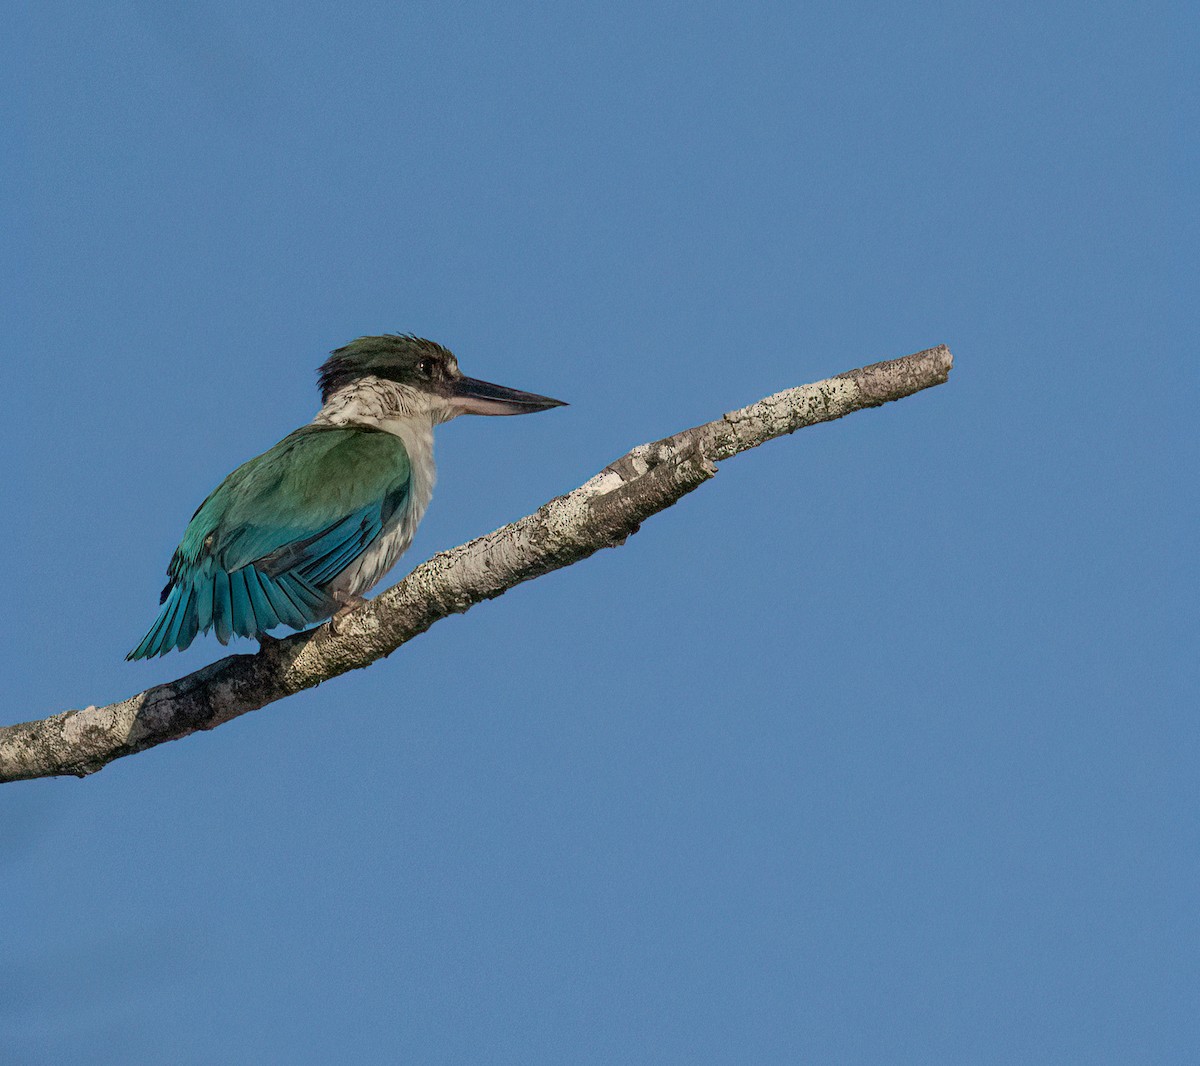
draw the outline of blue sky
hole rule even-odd
[[[401,4],[47,3],[28,10],[5,44],[8,288],[3,535],[9,558],[4,722],[119,698],[217,658],[215,640],[149,665],[122,661],[153,618],[164,567],[190,513],[221,476],[312,416],[315,368],[328,350],[360,334],[404,329],[447,343],[470,374],[571,400],[571,408],[527,420],[461,420],[439,431],[439,490],[405,566],[528,512],[637,445],[778,390],[945,341],[958,359],[949,385],[742,455],[626,544],[440,624],[387,661],[202,735],[118,762],[95,777],[0,788],[0,1033],[9,1061],[24,1063],[862,1063],[1195,1062],[1200,1054],[1200,728],[1197,724],[1194,357],[1183,355],[1185,250],[1196,227],[1184,204],[1196,121],[1182,88],[1197,29],[1178,4]]]

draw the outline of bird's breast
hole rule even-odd
[[[365,552],[333,581],[333,587],[354,595],[362,595],[375,586],[410,546],[418,526],[431,501],[436,475],[433,447],[433,427],[430,421],[404,418],[372,420],[374,427],[393,434],[401,440],[407,453],[410,466],[410,485],[406,500],[389,519],[382,532]]]
[[[414,513],[413,528],[419,522],[430,502],[436,478],[436,468],[434,459],[433,428],[432,422],[427,419],[400,418],[380,420],[377,424],[379,428],[398,437],[404,445],[410,463],[411,479],[409,494],[409,512]]]

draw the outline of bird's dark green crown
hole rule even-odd
[[[335,393],[360,378],[373,376],[437,392],[461,375],[455,356],[447,349],[432,341],[407,334],[386,334],[361,337],[343,347],[334,350],[319,371],[319,385],[324,403]]]

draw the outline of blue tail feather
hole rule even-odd
[[[213,598],[212,619],[216,637],[222,645],[227,645],[232,633],[232,615],[230,577],[225,571],[218,569],[214,575],[213,582],[214,594]]]
[[[182,616],[178,633],[174,640],[175,646],[181,650],[186,649],[195,639],[199,631],[199,626],[195,600],[195,587],[189,589],[187,604]]]
[[[356,538],[337,545],[326,555],[316,560],[304,569],[305,576],[314,584],[325,584],[339,574],[357,557],[362,553],[363,544]]]
[[[150,657],[153,644],[159,629],[157,621],[149,632],[145,635],[137,647],[129,652],[126,657],[127,661],[135,660]]]
[[[232,635],[255,637],[282,624],[298,630],[330,616],[336,605],[314,582],[293,571],[270,578],[251,564],[230,574],[215,568],[202,570],[187,581],[170,585],[156,620],[142,641],[127,657],[132,660],[162,655],[173,649],[186,650],[200,632],[213,630],[221,644],[227,644]]]
[[[303,628],[306,623],[303,615],[292,601],[283,587],[280,583],[260,574],[263,587],[273,609],[280,622],[289,626],[294,629]]]
[[[265,632],[275,628],[280,625],[281,621],[266,595],[260,576],[255,568],[251,566],[243,570],[251,604],[257,624],[257,632]]]
[[[330,612],[328,598],[300,575],[292,573],[282,576],[279,580],[293,601],[303,613],[308,623],[327,616]]]
[[[214,594],[212,570],[206,567],[198,572],[193,579],[196,595],[196,609],[198,628],[203,632],[208,632],[212,624]]]
[[[150,654],[155,655],[164,654],[170,647],[167,641],[173,619],[177,616],[179,605],[179,594],[170,597],[156,621],[154,647]]]
[[[158,614],[157,618],[139,645],[127,655],[127,660],[132,660],[152,657],[163,654],[172,646],[168,640],[174,620],[178,617],[182,592],[177,584],[172,587]]]
[[[177,606],[170,624],[165,633],[164,646],[164,651],[174,647],[186,647],[190,640],[182,644],[180,642],[183,633],[186,629],[188,620],[191,614],[191,603],[193,596],[193,588],[188,584],[177,596]]]
[[[229,575],[233,632],[241,636],[253,636],[258,630],[247,586],[245,568],[234,572]]]

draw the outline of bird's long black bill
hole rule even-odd
[[[515,415],[531,413],[567,405],[562,401],[536,394],[516,390],[476,379],[465,377],[452,382],[452,402],[461,413],[494,416]]]

